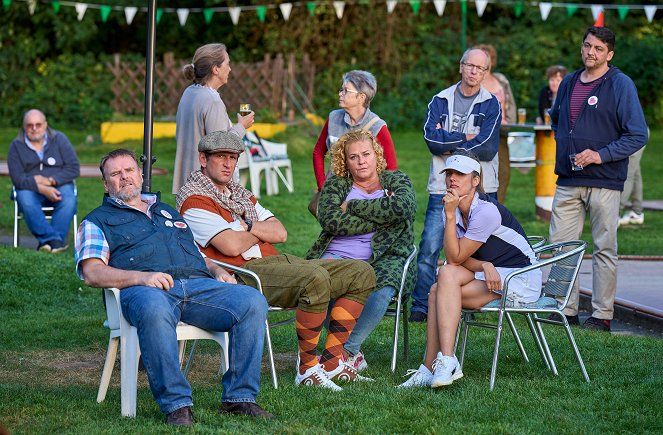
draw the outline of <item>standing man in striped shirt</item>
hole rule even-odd
[[[647,126],[634,82],[616,67],[607,63],[614,57],[615,35],[609,28],[593,26],[587,29],[580,49],[584,67],[565,77],[560,85],[557,98],[551,111],[552,125],[556,141],[556,161],[555,172],[558,176],[550,226],[550,242],[556,242],[581,238],[585,216],[589,211],[594,249],[593,256],[592,315],[583,323],[585,328],[609,331],[616,291],[617,240],[620,194],[627,176],[628,158],[647,143]],[[579,285],[577,280],[565,313],[570,324],[578,324]]]

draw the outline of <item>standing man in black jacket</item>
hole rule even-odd
[[[38,241],[38,250],[56,253],[67,249],[66,238],[70,224],[76,211],[76,201],[73,182],[80,174],[80,165],[72,144],[64,134],[48,127],[45,115],[37,109],[31,109],[25,113],[21,130],[10,146],[8,154],[8,165],[11,178],[16,190],[16,200],[29,229]],[[54,209],[50,225],[42,210],[42,206],[52,206]]]
[[[605,27],[591,27],[586,32],[580,49],[584,67],[563,79],[551,112],[552,126],[556,141],[556,161],[555,172],[558,176],[550,226],[550,242],[556,242],[581,238],[585,216],[589,211],[594,249],[593,254],[592,316],[585,321],[584,328],[609,331],[616,291],[617,241],[620,195],[627,177],[628,158],[647,143],[648,131],[634,82],[616,67],[608,64],[614,55],[615,34]],[[570,324],[578,324],[579,285],[577,279],[565,312]]]

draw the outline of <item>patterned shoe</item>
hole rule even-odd
[[[371,382],[375,380],[358,374],[356,369],[350,362],[346,360],[339,359],[339,363],[337,368],[333,370],[329,371],[325,371],[328,378],[332,380],[345,382],[366,381]]]
[[[418,370],[409,369],[405,375],[411,377],[406,381],[395,388],[427,387],[430,387],[432,381],[433,375],[429,369],[425,365],[421,364]]]
[[[341,391],[343,389],[330,380],[321,364],[318,364],[306,370],[304,374],[300,374],[298,368],[295,383],[295,384],[309,386],[318,386],[330,389],[334,391]]]
[[[347,362],[353,366],[356,370],[358,372],[360,372],[367,369],[368,365],[365,359],[364,355],[360,350],[356,355],[348,357]]]

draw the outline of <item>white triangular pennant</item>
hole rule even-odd
[[[442,16],[444,12],[446,4],[446,0],[434,0],[434,5],[437,12],[438,16]]]
[[[397,4],[397,0],[387,0],[386,5],[387,3],[387,10],[390,15],[394,10]]]
[[[34,14],[36,7],[36,0],[28,0],[27,3],[30,15],[34,15]]]
[[[189,14],[189,9],[185,8],[179,8],[175,11],[177,12],[179,22],[182,28],[185,25]]]
[[[137,12],[138,8],[136,7],[130,6],[132,7],[125,7],[124,11],[127,24],[127,25],[131,25],[132,22]]]
[[[345,3],[344,1],[334,1],[333,4],[338,19],[342,19],[344,11]]]
[[[648,21],[650,23],[652,22],[655,14],[657,10],[657,6],[655,5],[646,5],[648,6],[644,6],[645,13]]]
[[[238,22],[241,9],[240,7],[230,7],[228,12],[229,12],[232,21],[235,26]]]
[[[603,10],[603,6],[601,5],[591,5],[591,9],[594,22],[595,21],[597,20],[600,14]]]
[[[475,4],[478,16],[481,17],[482,17],[488,2],[487,0],[476,0]]]
[[[285,21],[287,21],[289,18],[292,8],[292,3],[281,3],[279,6],[280,10]]]
[[[542,2],[539,5],[542,21],[546,21],[548,17],[552,7],[552,3]]]
[[[77,12],[77,18],[80,22],[83,18],[87,9],[88,5],[83,3],[75,3],[75,9]]]

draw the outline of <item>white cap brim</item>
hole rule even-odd
[[[464,174],[468,174],[472,172],[476,172],[481,174],[481,166],[479,162],[470,157],[461,155],[452,155],[446,160],[445,167],[439,173],[443,173],[448,170],[454,170]]]

